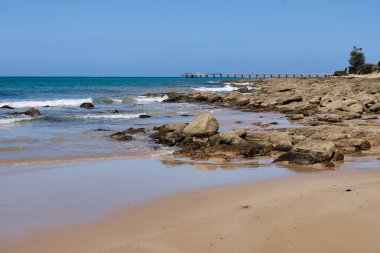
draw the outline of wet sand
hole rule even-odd
[[[42,229],[53,227],[94,222],[116,211],[157,198],[186,191],[231,184],[243,183],[292,175],[296,173],[288,169],[280,168],[264,159],[247,161],[239,163],[197,162],[181,159],[168,158],[163,160],[151,159],[134,159],[39,165],[0,167],[0,237],[15,236]]]
[[[195,191],[189,193],[160,198],[153,201],[130,208],[110,216],[103,220],[89,224],[69,226],[62,228],[53,228],[12,240],[1,242],[1,252],[35,253],[50,252],[92,253],[99,252],[346,252],[380,252],[380,218],[379,214],[380,208],[380,170],[340,170],[309,174],[302,174],[297,176]]]

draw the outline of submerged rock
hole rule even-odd
[[[184,135],[194,137],[208,137],[214,135],[218,132],[219,126],[218,122],[214,117],[209,114],[205,114],[198,117],[184,128],[183,133]]]
[[[0,107],[3,109],[15,109],[15,108],[8,105],[4,105]]]
[[[80,108],[91,109],[95,107],[92,103],[86,102],[84,104],[83,102],[80,106]]]
[[[113,140],[120,141],[130,141],[134,140],[133,136],[129,135],[130,134],[126,131],[121,131],[123,132],[117,132],[113,134],[110,135],[110,136]]]
[[[26,111],[21,114],[24,114],[28,116],[34,117],[41,116],[41,115],[40,111],[34,108],[31,108]]]
[[[146,129],[144,128],[128,128],[128,129],[123,132],[125,132],[133,135],[139,133],[146,133]]]
[[[139,114],[139,118],[151,118],[152,116],[144,114],[140,115]]]

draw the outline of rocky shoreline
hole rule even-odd
[[[290,129],[265,129],[268,125],[263,123],[260,130],[218,132],[219,126],[215,118],[207,114],[201,116],[189,123],[167,124],[155,128],[156,132],[150,135],[156,142],[168,146],[177,147],[176,156],[187,157],[198,160],[203,160],[215,157],[222,158],[227,161],[237,158],[249,159],[259,156],[271,156],[275,162],[312,166],[320,168],[335,168],[343,161],[345,155],[375,155],[371,151],[380,146],[380,123],[377,119],[377,114],[380,110],[380,79],[369,78],[337,77],[315,79],[272,79],[249,81],[244,80],[233,84],[240,89],[229,93],[198,92],[184,93],[169,93],[165,103],[205,103],[217,106],[227,107],[249,112],[278,112],[286,114],[289,120],[302,124],[302,127]]]

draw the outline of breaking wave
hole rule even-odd
[[[193,88],[194,90],[204,92],[208,92],[206,91],[213,92],[227,92],[232,91],[240,89],[239,88],[231,86],[232,85],[226,85],[223,87],[207,87]]]
[[[139,96],[133,99],[138,103],[143,104],[148,103],[161,102],[168,98],[168,96],[166,95],[162,96],[155,97],[143,96]]]
[[[40,100],[32,101],[34,100],[28,101],[22,101],[4,102],[0,102],[0,107],[6,105],[17,108],[34,107],[41,107],[48,106],[52,107],[75,106],[79,106],[83,103],[87,103],[86,102],[90,103],[94,102],[92,98],[87,98],[83,99],[64,99],[48,100],[42,101],[44,100],[38,101]]]

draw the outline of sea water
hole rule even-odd
[[[201,91],[230,92],[236,88],[220,83],[217,79],[153,78],[111,77],[0,77],[0,107],[6,105],[16,108],[14,110],[0,109],[0,163],[8,164],[14,162],[37,161],[47,159],[88,157],[117,156],[135,153],[144,154],[153,151],[154,147],[147,136],[140,135],[136,137],[134,141],[126,143],[114,141],[108,137],[111,133],[133,127],[143,127],[148,129],[167,122],[188,121],[194,116],[204,112],[214,112],[218,109],[208,105],[200,104],[171,104],[162,102],[166,97],[166,93],[174,91],[180,92]],[[12,113],[25,111],[33,106],[43,114],[39,117],[31,117],[23,115],[12,115]],[[96,106],[92,109],[82,109],[79,105],[85,102],[91,102]],[[148,115],[152,118],[140,118],[141,115]]]

